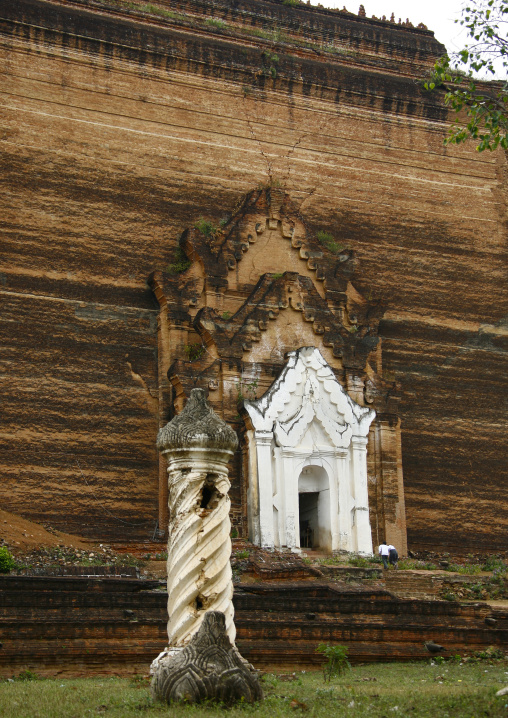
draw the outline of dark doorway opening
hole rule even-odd
[[[300,548],[313,548],[319,546],[318,519],[318,508],[319,492],[310,492],[308,493],[299,493],[299,514],[300,536]]]

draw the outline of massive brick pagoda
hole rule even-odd
[[[2,82],[2,313],[0,336],[6,378],[3,396],[2,500],[7,509],[65,530],[122,542],[150,537],[166,501],[154,439],[190,386],[189,377],[176,366],[169,385],[165,370],[189,361],[193,344],[230,353],[221,370],[229,396],[244,363],[264,364],[259,380],[246,375],[238,389],[247,399],[273,381],[282,369],[284,351],[304,345],[317,346],[355,402],[373,395],[378,421],[384,416],[390,461],[369,466],[370,487],[391,484],[391,490],[371,499],[378,515],[395,516],[400,495],[395,484],[402,449],[409,547],[471,552],[506,549],[505,475],[506,433],[501,412],[506,386],[506,253],[506,158],[503,152],[476,154],[472,146],[443,148],[447,119],[439,94],[423,93],[420,81],[444,49],[430,31],[343,12],[266,0],[130,2],[35,0],[0,1]],[[223,251],[226,265],[215,272],[215,299],[204,299],[196,266],[210,260],[193,249],[199,219],[236,228]],[[182,250],[192,262],[182,294],[182,316],[166,322],[146,279],[155,271],[157,297],[170,296],[163,279],[183,230],[189,230]],[[276,320],[261,315],[232,337],[230,322],[247,300],[265,293],[271,307],[282,301]],[[282,208],[307,227],[296,248],[283,219],[272,229],[270,211]],[[238,212],[257,204],[266,224],[243,231]],[[240,528],[244,498],[238,477],[232,484],[233,518]],[[203,366],[213,404],[222,411],[214,369]],[[315,244],[318,229],[332,234],[338,255]],[[326,331],[326,311],[344,315],[339,332]],[[249,264],[255,246],[266,245],[255,268]],[[286,247],[285,263],[279,262],[272,243]],[[336,295],[325,296],[333,266]],[[401,397],[398,410],[378,406]],[[242,455],[237,453],[233,469],[240,478]],[[291,296],[301,297],[303,311],[294,310]],[[235,400],[223,408],[238,416]],[[272,187],[256,195],[251,193],[259,184]],[[348,368],[353,348],[359,365]],[[263,347],[276,349],[267,362]],[[286,189],[274,203],[278,183]],[[356,293],[339,288],[350,281]],[[172,325],[170,340],[160,334]]]

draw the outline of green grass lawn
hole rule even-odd
[[[147,680],[122,678],[59,679],[0,681],[0,716],[11,718],[88,718],[94,716],[105,716],[109,718],[129,718],[135,716],[169,716],[177,718],[206,718],[226,714],[232,718],[247,716],[266,718],[301,714],[313,718],[358,717],[393,718],[401,716],[443,718],[450,716],[469,718],[508,716],[508,696],[496,697],[496,691],[508,685],[508,661],[487,662],[482,661],[474,664],[443,663],[432,667],[430,663],[376,664],[355,666],[340,677],[325,684],[322,674],[300,672],[283,677],[265,673],[262,680],[265,693],[265,702],[254,705],[241,705],[228,709],[215,705],[188,706],[182,705],[169,707],[151,700]]]

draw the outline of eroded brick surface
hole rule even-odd
[[[403,464],[409,546],[416,548],[488,552],[506,548],[504,399],[506,353],[506,164],[503,152],[478,155],[472,146],[442,148],[446,117],[438,95],[424,93],[418,81],[444,50],[430,32],[321,9],[255,0],[232,7],[216,2],[213,16],[227,23],[223,29],[207,24],[212,9],[205,1],[171,2],[171,17],[88,2],[5,1],[1,3],[2,131],[2,314],[0,337],[7,378],[3,395],[3,496],[5,508],[74,533],[123,541],[150,538],[164,505],[154,440],[162,417],[169,419],[171,386],[161,368],[182,356],[160,354],[200,339],[174,331],[162,344],[157,337],[158,306],[146,279],[168,267],[181,234],[203,217],[214,223],[234,215],[240,201],[259,184],[284,184],[311,229],[326,229],[348,252],[355,251],[355,287],[362,296],[387,308],[378,326],[384,379],[403,389],[398,413],[387,408],[376,440],[394,446],[400,417],[402,451],[388,462],[372,461],[371,501],[379,516],[396,514],[397,461]],[[262,271],[252,274],[248,255],[233,237],[225,255],[234,262],[243,291],[265,291],[273,303],[292,283],[316,312],[306,323],[293,308],[278,308],[288,342],[307,341],[319,321],[323,295],[306,288],[307,278],[332,269],[328,260],[322,270],[312,270],[293,247],[286,266],[267,243],[265,271],[294,273],[257,286]],[[276,344],[272,321],[250,350],[262,364],[261,348]],[[232,392],[240,370],[238,353],[224,367]],[[202,325],[211,320],[215,336],[227,336],[226,320],[201,314]],[[270,31],[276,22],[285,36],[277,39],[250,34],[246,30]],[[240,508],[243,490],[238,478],[230,494]],[[217,266],[217,291],[223,291],[224,270]],[[221,313],[238,311],[233,295]],[[275,378],[272,360],[263,372]],[[384,518],[374,531],[381,541]],[[217,381],[211,368],[205,380]],[[194,292],[192,281],[181,292]],[[232,517],[241,523],[241,509]]]

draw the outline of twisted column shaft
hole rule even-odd
[[[233,620],[234,612],[232,601],[233,592],[232,573],[230,563],[231,548],[229,511],[230,503],[228,492],[230,485],[225,464],[208,458],[198,460],[194,457],[192,461],[169,461],[168,473],[170,517],[168,547],[168,634],[170,647],[184,647],[198,630],[206,611],[219,611],[225,614],[226,632],[233,645],[236,633]]]

